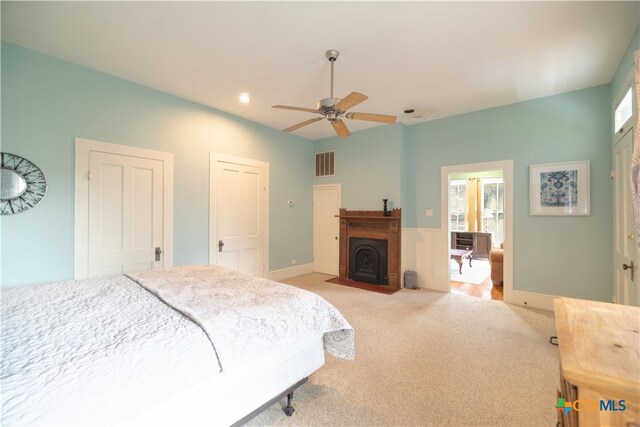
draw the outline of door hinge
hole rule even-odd
[[[91,172],[90,170],[87,174],[87,178],[89,182],[91,179]]]

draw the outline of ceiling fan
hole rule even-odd
[[[396,116],[369,113],[349,112],[346,111],[369,98],[365,95],[357,92],[352,92],[343,99],[333,97],[334,63],[340,54],[337,50],[331,49],[326,52],[326,56],[331,64],[331,78],[330,97],[322,99],[317,103],[317,108],[315,109],[282,105],[274,105],[272,108],[301,111],[319,114],[322,116],[307,120],[289,127],[283,130],[285,132],[290,132],[325,118],[330,121],[336,133],[340,137],[348,137],[350,133],[342,118],[377,122],[391,124],[397,120]]]

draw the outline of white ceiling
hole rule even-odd
[[[341,52],[335,66],[335,96],[342,97],[355,90],[370,97],[352,111],[398,115],[400,120],[408,124],[609,83],[640,20],[640,2],[239,2],[2,2],[2,38],[7,41],[201,103],[271,127],[281,129],[315,116],[309,113],[271,109],[270,105],[281,104],[315,108],[316,101],[329,96],[330,65],[324,51],[333,48]],[[334,135],[332,127],[324,120],[294,132],[311,140]],[[380,124],[358,121],[346,121],[352,132]],[[249,91],[254,99],[250,105],[239,104],[238,97],[241,91]],[[409,106],[426,115],[418,120],[401,112]]]

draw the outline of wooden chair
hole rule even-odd
[[[490,257],[489,259],[491,267],[491,280],[494,286],[503,286],[503,247],[502,243],[500,248],[492,248],[490,252]]]

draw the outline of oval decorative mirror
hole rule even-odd
[[[41,170],[35,165],[25,158],[9,153],[0,153],[0,215],[8,215],[20,213],[36,205],[45,196],[47,188],[46,180]]]

